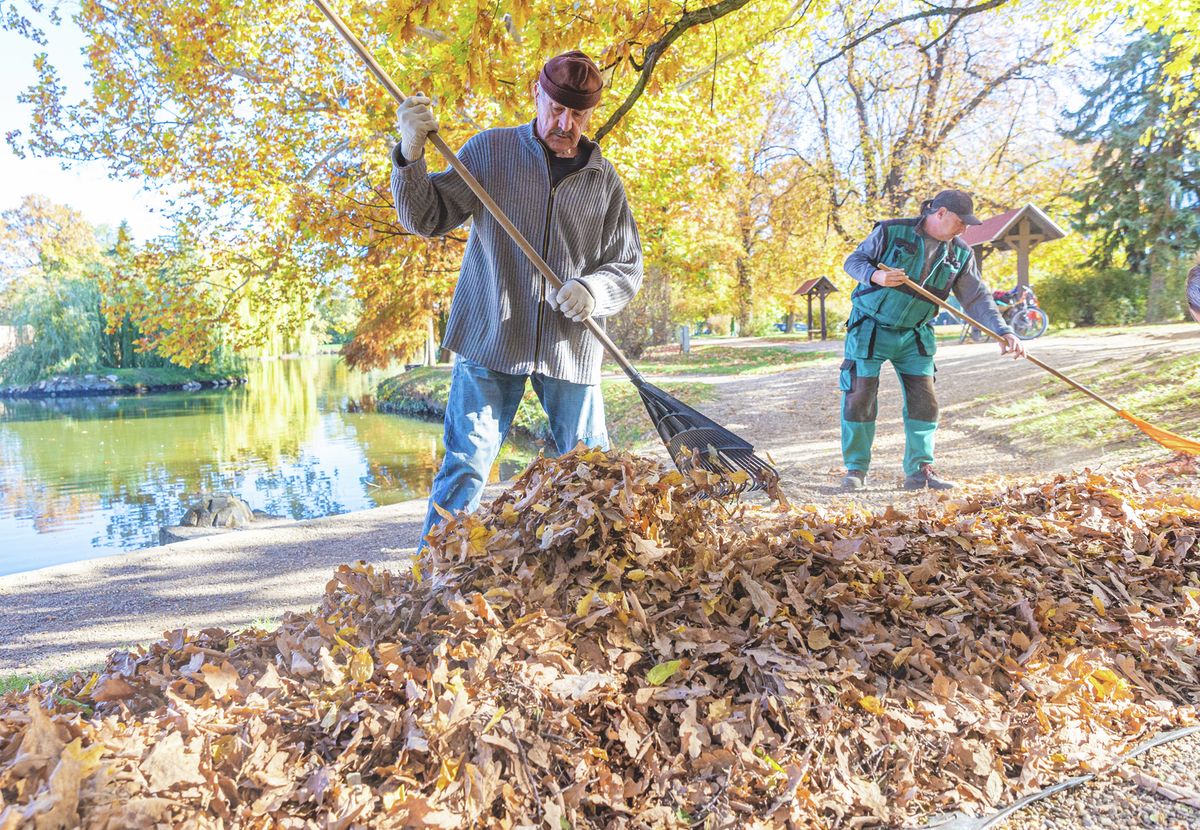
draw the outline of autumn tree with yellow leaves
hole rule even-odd
[[[1062,7],[1037,0],[987,0],[917,8],[895,2],[864,8],[821,0],[727,0],[693,7],[660,0],[567,5],[535,0],[472,2],[389,0],[337,9],[404,89],[433,95],[446,141],[455,148],[478,130],[532,118],[531,86],[544,59],[580,47],[599,60],[609,84],[591,129],[624,178],[645,245],[650,285],[641,304],[657,304],[660,322],[732,311],[745,325],[781,310],[795,281],[831,271],[874,216],[908,206],[916,193],[961,177],[954,158],[955,129],[1031,66],[1059,59],[1068,30],[1055,23],[1037,43],[1002,43],[1016,37],[988,30],[1021,19],[1060,19]],[[133,0],[119,4],[84,0],[75,18],[85,35],[92,82],[85,95],[66,88],[47,58],[38,59],[39,82],[22,95],[33,106],[34,123],[8,136],[14,149],[69,162],[103,158],[114,175],[141,180],[172,195],[178,238],[146,250],[139,273],[146,284],[127,304],[158,346],[184,363],[201,359],[214,326],[240,349],[260,344],[281,328],[300,326],[337,280],[349,283],[364,312],[345,355],[358,366],[375,366],[420,348],[429,318],[443,314],[454,285],[466,229],[434,242],[414,238],[397,224],[388,189],[395,103],[362,69],[315,8],[299,0],[263,5],[234,0]],[[1007,175],[1023,168],[1016,143],[997,126],[977,148]],[[1143,0],[1133,18],[1177,25],[1165,4]],[[3,25],[37,39],[37,27],[9,3]],[[963,114],[933,104],[951,90]],[[628,337],[662,336],[662,328],[638,325]],[[1089,11],[1071,24],[1087,26],[1103,12]],[[890,114],[907,105],[907,122],[896,124]],[[979,70],[999,54],[1008,62]]]

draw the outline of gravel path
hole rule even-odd
[[[1193,733],[1154,748],[1129,760],[1119,767],[1084,784],[1053,794],[1018,811],[995,826],[995,830],[1071,830],[1075,828],[1129,830],[1152,828],[1156,830],[1194,830],[1200,826],[1200,734]],[[1192,805],[1154,793],[1158,781],[1164,783],[1181,795],[1190,797]]]
[[[276,620],[285,612],[309,609],[318,603],[335,566],[360,559],[392,569],[406,567],[418,539],[426,508],[425,500],[414,500],[369,510],[234,532],[0,577],[0,675],[54,673],[101,666],[109,652],[150,641],[175,628],[239,627]],[[491,484],[484,495],[493,498],[503,487]]]
[[[224,535],[0,578],[0,674],[56,672],[99,665],[110,651],[158,638],[164,631],[180,627],[243,626],[316,604],[332,569],[339,563],[362,559],[388,567],[403,567],[417,541],[425,502],[415,501],[361,512]],[[767,376],[695,378],[716,385],[719,394],[702,411],[748,438],[777,462],[787,492],[796,503],[859,504],[875,509],[934,496],[900,490],[903,444],[898,383],[893,373],[883,373],[874,466],[867,489],[849,498],[837,489],[841,474],[836,360],[830,359]],[[999,390],[1016,397],[1038,387],[1045,375],[1027,363],[998,359],[994,344],[942,345],[938,353],[938,392],[942,409],[937,468],[945,477],[981,481],[992,475],[1038,475],[1085,466],[1104,467],[1165,453],[1131,431],[1131,441],[1116,448],[1072,447],[1034,452],[1005,438],[1004,424],[990,417],[976,399]],[[1006,830],[1097,828],[1200,828],[1200,810],[1150,793],[1143,784],[1112,774],[1027,807],[997,826]],[[1119,362],[1148,354],[1200,350],[1200,326],[1189,325],[1097,337],[1057,337],[1035,342],[1036,354],[1064,372],[1101,361]],[[1193,735],[1140,756],[1135,763],[1156,778],[1200,792],[1200,736]],[[788,342],[794,349],[839,350],[840,343]],[[667,460],[660,445],[642,448]],[[1110,417],[1097,405],[1097,417]]]

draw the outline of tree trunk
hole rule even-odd
[[[747,256],[739,256],[736,263],[737,271],[737,316],[738,330],[744,334],[750,330],[750,322],[753,316],[753,284]]]
[[[1147,258],[1148,283],[1145,322],[1150,323],[1164,322],[1176,317],[1178,310],[1177,299],[1168,294],[1168,272],[1176,259],[1168,245],[1160,244],[1153,246]]]

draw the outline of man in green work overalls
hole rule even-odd
[[[903,387],[903,414],[906,442],[904,462],[905,489],[949,489],[954,485],[936,476],[932,468],[938,409],[934,391],[936,337],[930,323],[940,309],[901,283],[906,276],[943,300],[953,291],[968,315],[1005,337],[1000,354],[1024,355],[1023,347],[999,313],[989,289],[982,283],[972,250],[957,237],[970,225],[978,224],[970,196],[959,190],[946,190],[922,204],[920,217],[878,222],[870,234],[847,259],[844,268],[860,284],[854,289],[840,378],[843,400],[841,427],[843,459],[847,469],[842,489],[855,491],[864,487],[875,433],[879,376],[882,364],[890,359]]]

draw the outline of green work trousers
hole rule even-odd
[[[932,328],[928,326],[912,329],[889,328],[859,314],[853,314],[845,342],[844,360],[841,366],[840,387],[844,394],[841,417],[842,454],[846,468],[866,473],[869,469],[878,409],[877,398],[880,371],[885,361],[890,361],[902,384],[905,439],[904,471],[907,476],[917,473],[923,465],[932,463],[938,410],[934,389],[934,355],[936,344]]]

